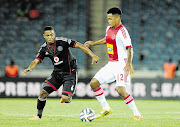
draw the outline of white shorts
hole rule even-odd
[[[123,70],[126,64],[125,60],[121,60],[119,61],[110,61],[102,68],[97,72],[93,78],[96,78],[100,83],[101,84],[106,83],[110,83],[116,80],[116,86],[121,86],[128,87],[126,86],[130,85],[130,74],[128,74]]]

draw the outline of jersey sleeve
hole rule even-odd
[[[122,32],[120,32],[122,35],[122,41],[126,49],[129,47],[132,47],[131,39],[129,34],[126,28],[124,27],[119,30]]]
[[[40,62],[42,62],[45,56],[45,52],[43,48],[41,47],[38,52],[36,56],[36,59],[40,60]]]
[[[75,48],[75,46],[77,42],[73,40],[69,39],[68,40],[69,47]]]
[[[77,42],[71,39],[70,39],[63,37],[56,37],[57,40],[60,40],[66,42],[69,48],[70,47],[75,48],[75,46]]]

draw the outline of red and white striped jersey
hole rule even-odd
[[[109,61],[117,61],[127,58],[127,52],[126,48],[128,47],[132,47],[131,40],[131,39],[128,32],[126,28],[121,24],[120,26],[119,26],[115,29],[113,29],[109,26],[107,27],[106,32],[106,40],[107,50],[109,57]]]

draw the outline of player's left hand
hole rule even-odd
[[[124,71],[128,74],[130,74],[131,71],[134,72],[134,70],[130,64],[126,64],[125,68],[124,66]]]
[[[92,57],[92,63],[91,63],[92,65],[95,61],[97,63],[99,61],[99,57],[95,55]]]
[[[91,41],[86,41],[84,44],[85,46],[89,48],[92,44],[93,46],[93,42]]]

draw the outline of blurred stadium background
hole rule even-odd
[[[90,86],[89,81],[98,70],[108,62],[108,56],[106,50],[106,46],[99,46],[91,47],[94,53],[100,57],[100,61],[97,64],[91,65],[91,58],[78,49],[71,49],[78,62],[79,74],[79,79],[75,95],[72,102],[67,105],[60,104],[59,99],[61,95],[62,86],[57,92],[53,92],[48,98],[48,102],[44,115],[43,122],[36,123],[26,120],[36,114],[36,99],[21,99],[24,98],[38,98],[42,82],[51,74],[53,67],[50,60],[47,58],[34,70],[26,76],[22,75],[23,70],[28,67],[31,61],[35,58],[40,46],[44,43],[43,30],[46,25],[54,26],[57,36],[62,36],[76,40],[82,44],[87,40],[91,40],[95,41],[104,37],[107,25],[106,13],[108,9],[115,6],[121,8],[123,13],[122,20],[123,24],[128,30],[132,40],[134,51],[134,56],[133,61],[135,72],[132,78],[132,87],[129,89],[132,96],[135,98],[137,106],[144,116],[144,121],[140,123],[132,121],[130,117],[130,111],[123,101],[119,101],[120,98],[116,91],[116,83],[102,85],[105,95],[107,99],[118,99],[116,100],[107,100],[112,107],[114,113],[107,119],[103,119],[85,125],[94,126],[134,126],[179,126],[180,112],[179,108],[180,92],[180,69],[175,72],[176,76],[174,79],[164,79],[163,74],[163,64],[170,56],[173,60],[177,65],[180,56],[180,0],[0,0],[0,58],[0,126],[65,126],[84,126],[85,124],[79,122],[79,111],[86,107],[90,107],[99,113],[100,105],[96,99],[95,101]],[[9,64],[10,59],[14,59],[19,68],[19,78],[9,78],[5,77],[5,66]],[[33,18],[28,17],[32,9],[39,12],[38,17],[32,13],[31,17],[37,17]],[[66,110],[72,106],[74,110]],[[59,98],[57,99],[51,99],[49,98]],[[23,16],[24,11],[25,15]]]
[[[22,77],[22,72],[36,56],[40,45],[44,44],[43,29],[46,25],[50,25],[54,27],[57,34],[57,36],[62,36],[76,40],[79,42],[83,43],[87,40],[91,40],[95,41],[103,38],[105,34],[105,30],[107,26],[106,13],[109,8],[115,6],[121,8],[123,12],[122,21],[124,25],[128,30],[131,37],[134,49],[134,57],[133,62],[136,72],[134,76],[163,76],[163,64],[169,57],[173,57],[173,61],[177,64],[180,54],[180,29],[180,1],[166,0],[113,0],[1,0],[0,9],[0,29],[1,27],[0,36],[0,45],[1,43],[0,52],[0,77],[4,76],[4,67],[9,64],[10,59],[13,58],[19,67],[20,71],[19,76]],[[86,77],[94,75],[101,67],[107,63],[108,59],[106,51],[106,45],[102,46],[96,46],[91,48],[100,58],[99,63],[91,66],[90,63],[91,59],[81,51],[76,49],[72,49],[73,54],[78,59],[79,77]],[[50,60],[46,58],[29,76],[37,77],[40,76],[47,77],[51,72],[53,67]],[[21,8],[23,1],[25,2],[24,7],[28,12],[33,9],[38,10],[39,12],[39,17],[35,19],[18,17],[18,10]],[[38,73],[43,71],[43,74]]]

